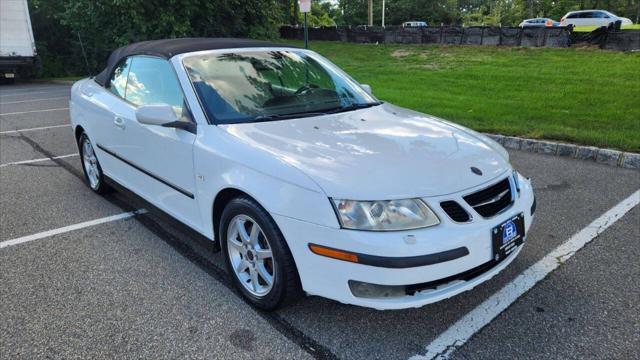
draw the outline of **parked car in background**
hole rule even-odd
[[[32,72],[37,64],[36,49],[32,29],[28,7],[26,0],[0,0],[0,81],[7,82],[13,82],[19,72],[23,74],[28,74]]]
[[[535,18],[531,19],[526,19],[522,21],[519,25],[519,27],[553,27],[560,26],[560,22],[555,21],[549,18]]]
[[[70,116],[87,185],[96,193],[105,193],[112,184],[123,186],[220,245],[231,280],[248,301],[262,309],[274,309],[306,292],[346,303],[381,309],[416,308],[466,291],[493,277],[515,259],[523,247],[536,207],[531,182],[512,168],[506,149],[486,136],[453,123],[376,100],[368,86],[360,84],[327,59],[310,50],[253,40],[196,38],[147,41],[115,49],[100,75],[76,82],[71,91]]]
[[[426,27],[428,26],[427,22],[421,21],[408,21],[402,23],[402,27]]]
[[[561,25],[564,26],[570,25],[577,26],[607,26],[619,20],[621,21],[622,25],[630,25],[634,23],[630,19],[618,16],[605,10],[582,10],[578,11],[571,11],[561,18]]]

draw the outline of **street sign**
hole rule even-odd
[[[311,11],[311,0],[299,0],[299,4],[300,12],[303,13],[307,13]]]
[[[308,47],[308,30],[307,15],[311,10],[311,0],[298,0],[299,2],[299,8],[301,13],[304,13],[304,37],[305,49],[309,48]]]

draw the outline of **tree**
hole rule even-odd
[[[619,16],[627,17],[632,19],[640,17],[640,0],[389,0],[386,7],[386,22],[390,25],[400,25],[403,21],[416,20],[426,21],[431,25],[454,25],[499,24],[515,26],[525,18],[540,17],[549,17],[558,20],[569,11],[573,10],[598,8],[610,11]],[[364,0],[339,0],[339,7],[342,12],[342,18],[337,22],[342,25],[361,25],[367,23],[367,13],[368,3]],[[373,7],[374,24],[380,24],[381,0],[373,0]]]
[[[86,47],[91,68],[95,71],[101,67],[110,51],[119,46],[138,41],[154,39],[192,36],[197,37],[228,37],[273,38],[278,35],[278,26],[286,22],[287,17],[291,17],[290,9],[295,15],[297,10],[297,0],[290,0],[284,4],[281,0],[107,0],[100,1],[90,0],[31,0],[30,4],[32,11],[34,34],[43,55],[48,57],[49,62],[44,62],[45,68],[59,59],[68,58],[65,65],[72,73],[85,72],[85,66],[79,50],[79,35]]]

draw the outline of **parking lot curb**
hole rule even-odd
[[[618,167],[630,169],[640,170],[640,154],[590,146],[582,146],[573,144],[553,142],[546,140],[540,140],[492,134],[485,134],[506,148],[551,155],[569,157],[581,160],[586,160]]]

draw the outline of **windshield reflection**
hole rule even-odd
[[[207,115],[217,123],[232,123],[277,120],[288,118],[322,114],[328,112],[345,111],[378,104],[377,100],[367,93],[353,80],[320,56],[298,50],[274,50],[272,51],[241,51],[218,54],[208,54],[189,57],[184,60],[184,65]]]

